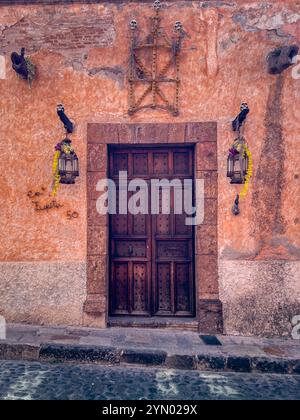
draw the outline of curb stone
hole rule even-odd
[[[195,356],[185,355],[169,355],[167,358],[166,363],[166,367],[174,369],[193,370],[197,369],[197,359]]]
[[[300,375],[300,361],[296,361],[294,364],[292,373],[298,375]]]
[[[121,362],[132,364],[137,364],[151,366],[157,366],[164,365],[167,357],[167,353],[161,351],[139,350],[123,350],[121,356]]]
[[[252,364],[253,368],[253,370],[257,371],[261,373],[285,374],[289,374],[289,363],[286,361],[263,358],[258,358],[260,359],[254,359]]]
[[[300,375],[300,360],[296,359],[264,358],[265,357],[253,357],[227,356],[227,358],[221,355],[216,355],[212,356],[208,355],[197,355],[197,369],[201,371],[206,371],[245,373],[277,374],[289,375]]]
[[[227,361],[227,368],[231,371],[243,373],[249,373],[252,371],[250,358],[244,357],[240,357],[230,356]]]
[[[163,351],[144,349],[123,349],[119,348],[84,345],[56,344],[46,343],[39,345],[35,345],[15,343],[0,343],[0,360],[20,360],[46,362],[65,362],[94,363],[114,365],[136,365],[149,367],[157,367],[173,369],[206,371],[225,372],[248,373],[275,374],[283,374],[300,375],[300,359],[294,359],[270,357],[256,357],[219,354],[177,355],[169,354]]]
[[[23,344],[7,343],[0,343],[0,360],[19,360],[34,361],[39,359],[40,346],[36,345]]]
[[[74,345],[64,345],[46,344],[42,344],[40,350],[39,355],[39,359],[43,361],[61,361],[59,362],[72,361],[86,362],[93,363],[91,362],[114,364],[120,364],[120,351],[114,348],[102,347],[96,346]]]
[[[198,355],[197,358],[197,364],[198,370],[203,370],[201,371],[207,370],[220,371],[224,371],[226,366],[226,358],[221,355],[216,356],[202,355]]]

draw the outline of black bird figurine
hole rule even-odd
[[[22,48],[20,54],[13,52],[11,55],[12,67],[18,75],[19,74],[23,79],[27,80],[28,78],[28,69],[27,64],[25,58],[25,48]]]
[[[241,111],[240,113],[232,123],[232,127],[234,132],[239,132],[239,131],[246,119],[250,111],[249,107],[247,103],[242,103],[241,107]]]
[[[293,59],[298,55],[299,51],[299,47],[296,45],[291,45],[289,46],[285,46],[281,48],[278,48],[270,53],[267,57],[268,68],[268,72],[273,75],[280,74],[285,70],[294,64]]]
[[[64,107],[62,104],[58,104],[60,105],[57,105],[57,113],[67,132],[69,134],[73,133],[74,129],[74,125],[73,124],[70,120],[65,113]]]
[[[240,214],[239,203],[239,199],[240,199],[239,195],[237,195],[235,200],[234,205],[232,209],[232,211],[233,215],[238,216]]]

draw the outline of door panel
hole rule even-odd
[[[118,310],[120,314],[122,313],[126,314],[128,311],[128,279],[129,275],[128,270],[128,263],[119,263],[117,262],[113,265],[114,277],[113,287],[111,291],[111,295],[114,296],[114,305]]]
[[[136,176],[144,175],[148,175],[149,170],[148,167],[148,154],[146,153],[134,153],[133,156],[133,175]]]
[[[169,164],[169,153],[167,152],[158,152],[153,154],[153,158],[154,172],[153,170],[154,175],[157,175],[161,177],[161,176],[168,175],[170,171]]]
[[[148,284],[149,282],[147,272],[147,263],[134,263],[133,268],[133,312],[136,316],[136,314],[145,314],[148,310],[147,304],[148,298],[147,300],[148,290]]]
[[[176,307],[175,309],[177,313],[185,313],[190,311],[190,300],[192,295],[192,291],[190,288],[190,282],[186,281],[188,280],[191,274],[190,272],[191,268],[189,263],[175,263],[175,286],[176,290],[175,293]]]
[[[156,278],[157,288],[157,313],[163,314],[167,314],[171,312],[172,308],[171,303],[171,264],[167,263],[157,263],[157,274]]]
[[[162,214],[162,197],[160,197],[160,214],[156,215],[122,215],[118,214],[110,217],[110,253],[111,257],[110,300],[110,315],[170,316],[194,316],[194,232],[192,227],[185,225],[186,215],[175,214],[174,208],[175,192],[171,188],[171,214]],[[151,192],[150,185],[151,179],[165,179],[169,180],[178,179],[183,182],[184,179],[193,179],[193,149],[186,147],[145,147],[121,148],[115,147],[110,150],[110,177],[114,179],[118,187],[118,177],[119,171],[128,171],[128,182],[134,178],[144,179],[149,185],[149,210],[151,206]],[[133,193],[128,193],[129,200]]]

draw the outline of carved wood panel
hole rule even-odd
[[[110,217],[110,253],[111,257],[110,300],[110,315],[159,316],[194,316],[195,309],[194,300],[194,232],[192,228],[185,225],[186,214],[180,215],[174,214],[174,207],[175,191],[171,188],[171,211],[169,215],[161,214],[162,204],[160,199],[160,214],[154,215],[130,215],[114,215]],[[128,170],[128,182],[136,177],[144,180],[150,185],[151,179],[165,179],[169,180],[178,179],[182,182],[186,179],[193,179],[194,170],[193,165],[193,149],[188,147],[138,147],[126,148],[117,146],[110,149],[110,175],[118,185],[118,172]],[[151,204],[151,191],[149,187],[148,199]],[[128,192],[128,201],[133,194]]]

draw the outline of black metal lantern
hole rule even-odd
[[[58,171],[60,178],[60,184],[75,184],[76,177],[79,177],[79,161],[77,156],[71,144],[72,144],[71,140],[65,139],[61,144],[61,153],[58,162]]]
[[[248,172],[249,164],[249,159],[245,147],[245,142],[242,138],[236,141],[236,142],[230,150],[227,163],[227,177],[231,179],[231,184],[245,184],[245,178]]]

